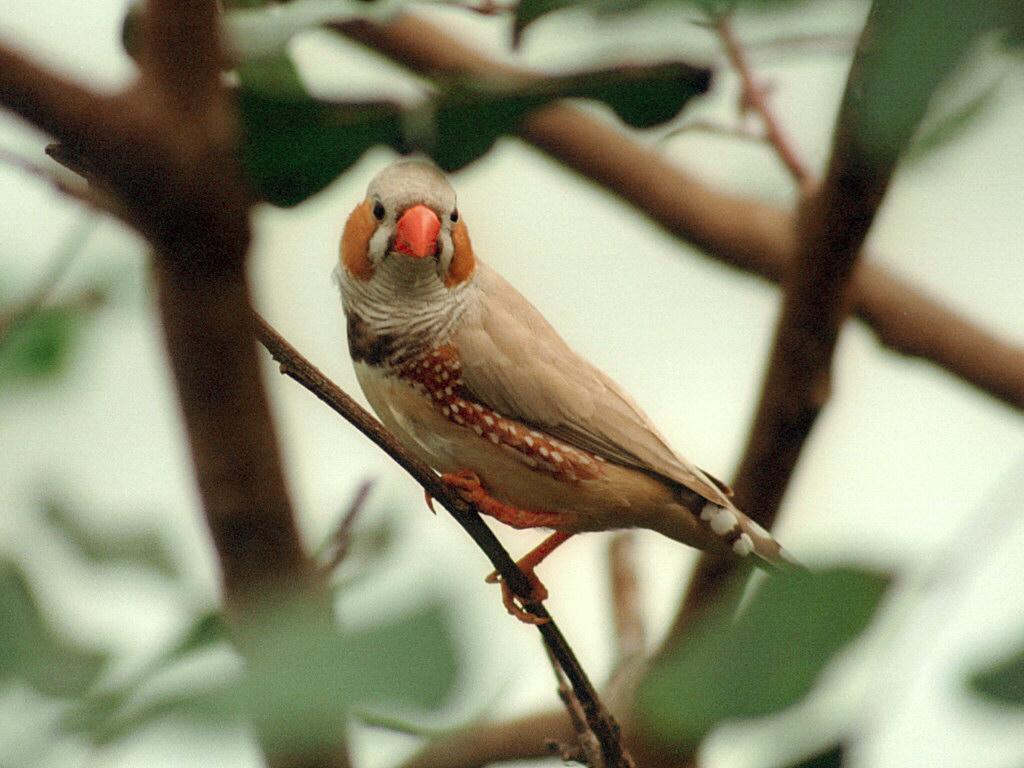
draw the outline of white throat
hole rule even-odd
[[[349,320],[350,328],[355,318],[363,324],[362,330],[388,341],[389,350],[383,363],[394,364],[448,342],[474,295],[472,279],[451,288],[445,286],[438,272],[437,262],[433,259],[415,260],[398,253],[390,253],[376,265],[373,277],[368,280],[354,279],[339,264],[334,273]]]

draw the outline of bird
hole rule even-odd
[[[736,507],[729,487],[679,454],[637,404],[618,384],[572,349],[534,306],[475,253],[451,183],[440,169],[425,159],[403,159],[390,164],[377,173],[344,224],[335,274],[346,319],[349,351],[363,394],[384,425],[409,449],[482,513],[514,528],[549,528],[553,533],[517,562],[532,586],[530,596],[515,596],[502,580],[502,600],[508,612],[527,623],[543,622],[525,607],[545,600],[549,593],[534,571],[543,559],[576,533],[632,528],[650,529],[686,545],[739,559],[751,559],[770,571],[800,567],[767,530]]]

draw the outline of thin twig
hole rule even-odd
[[[726,13],[714,19],[714,26],[729,59],[741,79],[744,104],[747,104],[759,114],[764,124],[767,139],[804,193],[809,192],[813,183],[812,176],[790,140],[783,130],[769,102],[764,86],[758,82],[743,46],[736,34],[732,24],[731,14]]]
[[[672,129],[659,138],[659,143],[663,143],[670,139],[686,134],[701,133],[736,139],[771,146],[766,134],[741,126],[731,126],[708,120],[692,120]]]
[[[347,555],[351,545],[352,535],[356,521],[365,506],[374,484],[374,480],[365,480],[358,488],[341,520],[340,524],[330,540],[327,551],[328,556],[322,566],[322,571],[326,577],[333,573],[343,561]]]
[[[515,594],[526,597],[532,593],[529,582],[473,506],[449,486],[425,463],[409,451],[377,420],[307,360],[260,316],[254,313],[257,338],[279,364],[282,373],[305,387],[382,449],[415,479],[432,498],[444,506],[473,539]],[[618,725],[604,705],[569,644],[542,603],[526,601],[526,609],[546,622],[537,626],[545,644],[572,685],[573,691],[585,713],[588,726],[600,743],[602,756],[608,768],[626,768],[633,763],[622,743]]]
[[[564,761],[574,761],[593,768],[606,768],[606,763],[601,746],[593,731],[588,727],[585,711],[567,681],[558,661],[546,646],[546,651],[557,681],[558,694],[566,709],[576,735],[576,744],[571,746],[553,739],[547,741],[547,747]],[[627,755],[629,767],[635,768],[634,762]]]
[[[43,166],[6,149],[0,149],[0,161],[18,169],[51,185],[55,190],[90,209],[123,219],[125,215],[123,208],[110,198],[96,190],[80,183],[71,183]]]
[[[618,130],[572,106],[557,103],[531,113],[519,130],[520,137],[595,184],[600,184],[677,237],[724,263],[779,283],[793,262],[796,246],[794,215],[778,207],[719,191]],[[996,335],[882,266],[868,262],[858,266],[849,291],[853,311],[887,348],[899,354],[929,361],[1016,409],[1024,411],[1024,347]],[[360,20],[333,25],[336,30],[418,72],[530,78],[530,72],[497,62],[413,14],[404,13],[385,26]]]

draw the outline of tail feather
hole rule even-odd
[[[752,555],[760,567],[774,571],[801,571],[806,570],[797,560],[790,555],[766,529],[730,504],[725,506],[708,501],[700,509],[699,518],[704,527],[735,555],[745,558]]]

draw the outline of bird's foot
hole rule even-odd
[[[460,470],[452,473],[446,473],[441,476],[442,482],[458,490],[465,500],[474,505],[480,512],[516,529],[543,527],[551,528],[560,526],[564,521],[563,516],[556,513],[536,512],[519,508],[496,499],[485,490],[478,476],[472,470]]]
[[[469,469],[441,475],[442,482],[457,490],[467,502],[471,503],[481,512],[515,528],[558,527],[565,524],[564,516],[555,513],[537,512],[521,509],[505,503],[493,497],[484,489],[478,476]],[[527,595],[516,594],[496,571],[486,578],[487,583],[499,583],[502,590],[502,601],[507,611],[523,622],[536,625],[547,623],[550,619],[537,616],[525,608],[529,604],[539,604],[548,597],[548,592],[534,572],[535,567],[552,551],[572,535],[562,531],[556,531],[516,563],[529,582],[531,592]]]
[[[501,589],[503,605],[508,613],[523,622],[532,625],[540,625],[551,621],[546,617],[540,617],[527,610],[526,604],[541,604],[548,596],[549,592],[537,576],[533,568],[523,564],[520,560],[517,564],[529,582],[531,591],[528,596],[516,595],[496,570],[485,578],[486,583],[498,583]]]
[[[502,590],[502,598],[504,606],[509,613],[525,623],[537,625],[546,623],[551,619],[544,617],[539,617],[525,608],[527,604],[541,604],[548,596],[548,591],[535,573],[535,568],[555,549],[570,538],[573,534],[563,531],[555,531],[540,544],[515,563],[526,577],[531,590],[529,595],[516,595],[496,571],[492,573],[485,579],[489,583],[500,583]]]

